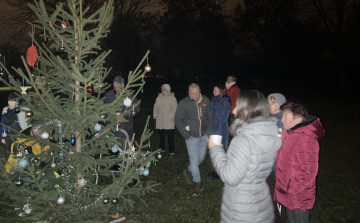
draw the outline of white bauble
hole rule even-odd
[[[131,105],[132,101],[131,99],[127,97],[124,101],[124,105],[128,107],[129,106]]]
[[[82,187],[86,186],[87,182],[87,180],[83,178],[82,178],[78,180],[78,184],[81,188]]]
[[[44,139],[48,139],[49,137],[49,133],[45,132],[44,131],[41,135],[41,138]]]
[[[7,137],[7,133],[4,131],[2,134],[3,139],[4,138]]]
[[[52,168],[55,168],[56,166],[55,162],[54,164],[53,162],[51,165]]]
[[[61,204],[60,205],[64,203],[65,202],[65,198],[61,196],[57,199],[57,204]]]

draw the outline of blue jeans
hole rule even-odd
[[[209,136],[205,135],[200,138],[195,138],[193,136],[190,140],[186,140],[186,143],[189,156],[190,160],[190,164],[187,168],[187,170],[191,172],[193,177],[193,182],[200,182],[201,180],[200,176],[199,165],[204,161],[206,154],[207,143],[208,137]]]
[[[298,210],[288,210],[287,208],[287,215],[290,222],[291,223],[309,223],[310,221],[310,211]]]

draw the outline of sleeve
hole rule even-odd
[[[175,114],[175,119],[174,117],[176,127],[184,139],[188,140],[191,136],[187,130],[186,131],[185,114],[185,110],[180,102],[178,106],[177,107]]]
[[[317,141],[317,143],[311,142],[307,142],[299,145],[296,151],[296,155],[299,161],[300,166],[300,170],[296,172],[294,177],[291,178],[288,186],[290,194],[296,194],[302,191],[307,188],[311,187],[315,182],[318,171],[318,161],[319,145]]]
[[[157,115],[158,111],[157,113],[158,107],[157,109],[158,105],[158,102],[159,98],[158,96],[154,105],[153,112],[153,118],[156,119],[157,117]]]
[[[207,108],[208,110],[206,114],[207,114],[207,126],[206,133],[209,137],[212,134],[214,122],[214,112],[212,104],[211,104],[209,100],[209,106],[207,106]]]
[[[104,98],[104,103],[110,103],[109,96],[109,91],[105,93],[104,97],[105,99]]]
[[[177,101],[175,97],[172,97],[171,101],[170,104],[171,102],[171,107],[169,115],[169,118],[172,119],[176,116],[175,115],[177,108]]]
[[[247,165],[250,154],[250,149],[243,143],[247,140],[242,139],[239,137],[235,137],[232,141],[229,148],[227,154],[223,147],[219,145],[210,148],[210,156],[215,169],[218,175],[219,175],[223,182],[233,187],[239,185],[243,180],[247,171]]]
[[[231,109],[231,103],[227,100],[225,100],[222,104],[220,110],[220,111],[217,117],[216,117],[218,122],[227,122]]]

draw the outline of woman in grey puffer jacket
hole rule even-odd
[[[226,153],[222,145],[215,145],[210,139],[209,142],[210,155],[216,171],[225,184],[224,189],[221,208],[221,222],[228,223],[233,223],[246,222],[250,223],[265,222],[274,223],[274,213],[272,201],[266,180],[272,170],[277,151],[281,147],[282,141],[277,132],[277,121],[274,117],[270,117],[268,103],[263,94],[257,91],[244,91],[239,96],[236,102],[236,107],[233,112],[235,119],[230,128],[230,133],[234,136]]]

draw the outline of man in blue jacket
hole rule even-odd
[[[202,163],[205,158],[208,138],[213,130],[214,116],[213,110],[209,98],[201,94],[199,85],[193,82],[189,87],[189,96],[181,100],[178,105],[175,116],[175,126],[186,141],[186,143],[190,161],[190,165],[183,171],[187,183],[194,185],[193,195],[198,196],[202,190],[201,180],[199,168],[198,166]]]

